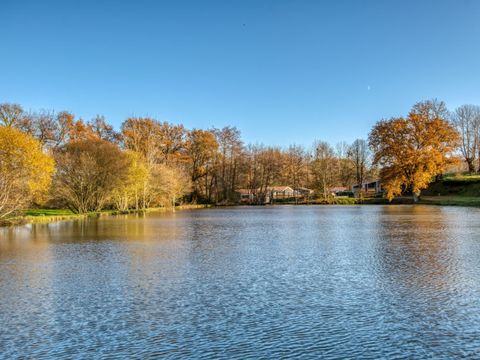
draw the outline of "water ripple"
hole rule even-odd
[[[480,211],[475,209],[399,206],[285,207],[213,209],[141,216],[116,217],[22,227],[0,231],[0,359],[67,359],[182,358],[269,359],[273,358],[328,359],[480,358]]]

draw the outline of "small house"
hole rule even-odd
[[[340,186],[336,186],[329,189],[329,193],[330,192],[332,196],[348,196],[349,190],[347,187]]]
[[[256,197],[254,192],[250,189],[239,189],[235,192],[238,193],[240,197],[240,203],[253,203]]]
[[[362,183],[361,185],[359,184],[352,186],[352,191],[356,196],[361,193],[370,194],[379,194],[383,192],[383,191],[380,180],[370,180]]]
[[[297,197],[307,197],[307,198],[313,195],[314,191],[314,190],[302,187],[298,187],[294,188],[294,195]]]
[[[295,193],[293,189],[291,187],[287,186],[273,186],[271,187],[267,187],[267,192],[271,194],[272,199],[285,199],[294,197]]]

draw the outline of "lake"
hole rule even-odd
[[[324,358],[424,358],[447,359],[462,357],[480,358],[480,210],[471,208],[412,206],[373,206],[297,206],[221,208],[107,217],[0,229],[0,358],[68,359],[77,358]]]

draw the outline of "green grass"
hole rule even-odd
[[[66,216],[77,215],[68,209],[28,209],[24,211],[24,216],[34,216],[32,217],[39,216]]]
[[[454,175],[446,176],[442,179],[431,184],[426,190],[422,191],[422,196],[432,197],[433,196],[452,196],[459,197],[457,196],[466,197],[480,197],[480,175],[460,175]]]
[[[337,197],[332,200],[334,200],[334,204],[343,205],[352,205],[357,204],[359,199],[352,198],[348,197]]]
[[[353,205],[362,203],[361,199],[349,197],[337,197],[333,198],[327,199],[320,198],[307,201],[306,204],[317,205]]]
[[[453,174],[451,175],[447,175],[443,177],[443,181],[450,181],[469,182],[475,182],[480,181],[480,174]]]
[[[167,208],[163,207],[161,208],[151,208],[143,210],[129,210],[125,211],[115,210],[104,210],[97,212],[91,212],[83,214],[77,214],[68,209],[29,209],[25,210],[19,215],[0,220],[0,226],[18,225],[27,224],[56,222],[60,221],[93,217],[113,215],[122,215],[141,212],[161,212],[174,210],[171,208]],[[203,205],[184,205],[176,206],[175,209],[180,210],[197,209],[211,207],[210,205]]]
[[[138,210],[132,209],[124,211],[120,210],[104,210],[96,212],[90,212],[83,214],[78,214],[68,209],[28,209],[23,212],[23,216],[30,217],[55,217],[78,216],[87,216],[110,215],[116,215],[133,213],[140,212],[150,212],[171,210],[171,208],[160,207],[158,208],[150,208],[143,210]],[[208,205],[182,205],[174,207],[177,209],[195,209],[200,208],[211,207]]]
[[[436,205],[461,206],[465,206],[480,207],[480,196],[472,196],[450,195],[444,196],[422,196],[420,202],[421,204]]]

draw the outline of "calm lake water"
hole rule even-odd
[[[470,208],[407,206],[280,206],[210,209],[113,217],[0,229],[0,358],[6,358],[232,358],[424,358],[447,359],[463,357],[480,358],[480,210]]]

